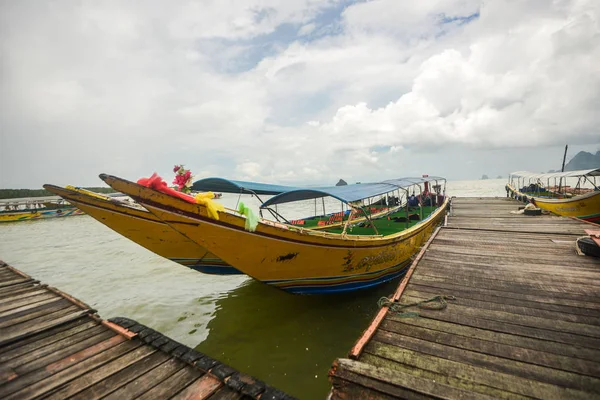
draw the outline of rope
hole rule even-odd
[[[438,295],[429,299],[417,302],[407,304],[403,304],[395,302],[386,297],[380,298],[377,304],[380,308],[387,306],[391,312],[402,318],[419,317],[419,312],[405,312],[403,310],[409,307],[418,307],[422,309],[435,310],[442,310],[446,308],[447,304],[446,300],[456,300],[455,296]]]

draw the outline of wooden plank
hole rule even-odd
[[[1,300],[13,297],[13,296],[27,293],[36,292],[44,289],[43,287],[38,285],[23,284],[21,285],[15,285],[0,292],[0,298]]]
[[[0,352],[0,363],[3,363],[9,360],[33,351],[37,349],[41,349],[51,344],[85,331],[98,325],[95,321],[89,321],[85,322],[81,321],[74,321],[81,323],[65,324],[65,330],[54,329],[50,334],[40,334],[16,343],[10,346],[7,346],[6,351]],[[90,336],[86,332],[85,336]]]
[[[72,321],[78,319],[83,316],[87,315],[87,311],[78,311],[56,318],[45,319],[39,318],[35,319],[36,323],[32,325],[31,321],[25,322],[27,323],[17,325],[3,331],[0,336],[0,346],[11,342],[43,331],[49,328],[63,324],[63,323]]]
[[[43,294],[48,294],[49,292],[44,288],[36,287],[35,290],[24,290],[18,291],[9,295],[7,294],[2,297],[3,304],[32,296]]]
[[[3,267],[0,271],[0,280],[11,280],[17,278],[24,278],[24,277],[14,273],[14,272],[8,269],[4,268]]]
[[[495,371],[476,365],[451,360],[441,356],[426,354],[408,349],[402,349],[380,342],[374,341],[367,346],[364,356],[360,358],[374,365],[415,374],[427,379],[500,398],[512,399],[520,397],[546,399],[588,399],[589,395],[582,391],[536,381],[522,376]]]
[[[15,314],[19,314],[22,315],[27,314],[31,312],[31,310],[37,309],[40,307],[63,300],[62,298],[56,297],[54,298],[49,298],[45,300],[31,304],[29,304],[0,313],[0,320],[4,321],[14,318]]]
[[[209,400],[239,400],[245,397],[244,395],[239,392],[235,391],[227,386],[221,386],[217,391],[210,395]],[[272,397],[265,397],[266,399],[270,399]],[[195,397],[189,397],[190,399],[194,399]]]
[[[489,263],[489,258],[485,257],[466,259],[457,259],[437,257],[430,252],[420,266],[426,266],[437,267],[445,269],[450,269],[456,266],[460,266],[464,269],[472,270],[475,272],[481,271],[482,272],[489,271],[493,273],[499,273],[510,274],[515,273],[521,276],[528,276],[542,272],[547,275],[550,279],[559,279],[569,277],[574,277],[577,279],[583,279],[588,278],[598,280],[597,266],[587,269],[579,266],[550,264],[514,262],[498,260],[494,260],[494,263]]]
[[[138,377],[131,382],[121,387],[104,398],[107,400],[123,400],[136,398],[172,376],[187,365],[173,357],[157,367],[146,373]]]
[[[40,381],[88,358],[100,353],[125,341],[121,336],[116,335],[101,342],[91,343],[89,347],[82,349],[76,353],[69,353],[66,358],[58,359],[52,359],[52,364],[43,364],[41,368],[19,377],[19,379],[14,379],[4,385],[0,385],[0,398],[8,399],[8,395],[14,394],[26,388],[33,387],[35,383]],[[18,399],[20,396],[16,396]]]
[[[330,375],[330,381],[333,387],[332,394],[326,399],[331,400],[350,400],[354,399],[367,400],[390,400],[401,399],[422,400],[429,399],[430,397],[379,381],[374,380],[352,372],[341,370],[335,375]],[[389,395],[385,393],[393,393],[393,395]]]
[[[585,257],[580,257],[574,260],[571,256],[540,259],[534,255],[530,255],[526,253],[518,254],[508,253],[491,257],[489,255],[477,254],[464,254],[459,251],[451,252],[452,251],[437,250],[433,247],[428,249],[426,258],[435,261],[443,262],[455,260],[459,262],[464,261],[469,261],[491,265],[522,265],[526,267],[532,266],[538,268],[542,268],[550,266],[562,267],[567,267],[576,271],[585,271],[595,273],[597,269],[597,262],[589,260],[584,260]]]
[[[475,278],[487,281],[494,284],[497,281],[503,285],[507,283],[517,286],[526,285],[533,281],[539,281],[539,275],[544,273],[543,269],[536,272],[514,272],[507,268],[503,273],[492,269],[481,268],[473,268],[465,266],[443,267],[436,263],[424,263],[419,273],[420,276],[442,277],[450,275],[463,279]],[[593,293],[600,290],[600,285],[596,285],[594,281],[586,278],[577,278],[563,279],[546,274],[543,283],[544,286],[557,287],[562,284],[563,291],[568,290],[581,293],[585,295],[589,292]],[[588,283],[584,283],[587,279]]]
[[[0,347],[0,357],[2,357],[8,352],[23,348],[30,344],[36,347],[40,347],[47,344],[63,338],[71,334],[72,329],[75,333],[89,328],[98,324],[94,321],[92,321],[88,318],[84,317],[77,320],[54,327],[14,343]]]
[[[437,251],[447,255],[447,257],[456,257],[457,255],[480,256],[487,256],[492,260],[494,258],[506,258],[517,262],[521,261],[553,263],[553,262],[566,263],[564,262],[576,264],[577,256],[574,247],[572,252],[557,251],[553,253],[548,252],[544,253],[535,253],[531,254],[525,253],[518,253],[510,251],[504,254],[483,249],[478,249],[474,246],[468,247],[438,244],[434,242],[429,249],[432,251]],[[583,256],[581,262],[584,264],[593,264],[592,260],[583,260]]]
[[[7,264],[5,265],[6,269],[7,269],[22,277],[27,278],[31,278],[29,275]]]
[[[125,342],[128,343],[138,343],[140,346],[133,350],[105,364],[100,368],[95,368],[71,381],[65,383],[54,390],[52,394],[44,398],[46,400],[59,400],[67,398],[85,390],[96,383],[149,356],[157,352],[152,346],[143,346],[138,342]]]
[[[31,371],[48,366],[61,359],[70,355],[75,354],[86,349],[111,339],[115,333],[105,330],[97,333],[89,337],[83,337],[83,339],[76,342],[71,342],[70,337],[64,340],[50,345],[45,348],[42,356],[31,359],[26,355],[13,360],[8,364],[16,363],[13,368],[17,374],[22,375]],[[19,362],[25,357],[28,361],[24,363]],[[35,356],[37,352],[35,350],[30,356]],[[90,328],[93,330],[97,330],[97,328]]]
[[[522,400],[529,400],[533,397],[518,394],[511,390],[512,387],[506,390],[495,387],[494,381],[505,376],[497,373],[491,376],[491,382],[487,379],[482,382],[472,378],[478,374],[473,372],[471,365],[464,368],[462,364],[456,363],[457,371],[448,370],[448,372],[436,372],[441,369],[447,368],[439,366],[447,360],[439,359],[440,364],[435,357],[428,358],[424,357],[417,353],[409,355],[404,351],[401,352],[400,359],[405,358],[407,363],[405,364],[381,356],[382,349],[378,350],[380,355],[370,354],[373,350],[373,345],[384,345],[377,342],[372,342],[365,350],[360,361],[367,363],[376,367],[386,368],[395,372],[397,371],[418,376],[422,378],[461,389],[467,390],[476,394],[482,394],[494,397],[499,399]],[[418,367],[413,366],[413,364],[421,365],[421,360],[427,360],[429,364]],[[396,351],[399,351],[393,347],[390,347]],[[417,362],[411,363],[413,359]]]
[[[71,303],[63,299],[58,299],[52,302],[43,304],[28,310],[23,310],[0,318],[0,328],[4,328],[31,320],[41,316],[68,308],[72,306]]]
[[[31,304],[48,299],[53,298],[60,298],[52,293],[47,292],[41,294],[29,297],[23,299],[19,299],[12,301],[7,301],[3,302],[0,306],[0,312],[2,312],[25,305]]]
[[[47,345],[39,347],[27,346],[22,346],[30,350],[25,352],[22,348],[18,348],[11,352],[2,355],[2,365],[13,368],[55,353],[56,352],[67,347],[86,340],[92,340],[97,335],[105,333],[108,331],[103,327],[97,325],[75,334],[67,336],[60,340],[56,340]]]
[[[496,321],[560,332],[568,333],[600,339],[600,330],[597,326],[581,323],[577,323],[555,319],[540,317],[533,314],[539,314],[542,310],[528,309],[522,308],[523,311],[534,310],[534,312],[520,314],[511,312],[512,310],[502,311],[495,308],[502,308],[496,303],[492,303],[478,302],[466,299],[458,299],[453,302],[448,302],[447,308],[441,312],[468,315],[477,318],[483,318]],[[403,296],[403,302],[411,303],[420,301],[427,298],[423,297],[419,298],[415,297]],[[480,307],[474,307],[474,302]],[[484,304],[491,307],[484,308]],[[505,309],[510,309],[508,305]]]
[[[160,352],[156,352],[126,367],[106,378],[71,397],[71,399],[77,400],[100,399],[132,381],[141,375],[160,365],[171,357],[168,355]]]
[[[114,338],[112,342],[117,344],[111,347],[104,344],[99,344],[86,350],[86,355],[82,352],[56,364],[52,375],[44,379],[37,381],[21,390],[8,396],[5,400],[19,400],[32,399],[40,396],[48,392],[82,374],[94,368],[99,368],[105,363],[138,347],[141,343],[136,343],[123,340],[118,343]],[[115,338],[123,339],[116,335]]]
[[[454,361],[477,366],[491,370],[551,384],[585,391],[600,392],[600,379],[576,374],[507,359],[443,345],[411,337],[398,335],[385,331],[378,331],[373,339],[380,342],[422,353],[445,358]]]
[[[39,286],[34,283],[37,281],[30,281],[19,284],[17,284],[2,288],[0,288],[0,295],[3,296],[18,292],[25,289],[34,289],[38,287]]]
[[[473,351],[519,361],[577,373],[593,377],[600,376],[600,363],[581,359],[558,355],[542,351],[529,349],[521,346],[510,345],[447,333],[416,326],[408,325],[389,320],[384,322],[380,329],[396,335],[404,336],[408,336],[440,344]]]
[[[516,277],[513,281],[496,279],[491,272],[487,278],[478,276],[474,274],[469,274],[461,273],[458,269],[453,273],[429,269],[419,272],[419,279],[432,281],[453,282],[466,286],[475,287],[495,288],[496,290],[500,290],[516,292],[533,292],[536,294],[578,300],[595,303],[600,303],[600,296],[596,296],[595,292],[600,291],[593,287],[577,284],[571,284],[564,282],[562,286],[557,282],[553,283],[546,281],[538,281],[533,284],[532,280],[521,282]]]
[[[346,376],[345,372],[353,373],[354,383],[360,376],[360,384],[371,389],[389,396],[396,397],[408,398],[415,397],[409,392],[442,399],[491,399],[493,398],[480,393],[476,394],[471,392],[409,374],[398,371],[392,371],[386,368],[377,367],[358,361],[346,359],[338,359],[334,368],[334,376],[342,378]]]
[[[600,304],[578,300],[559,298],[554,296],[550,296],[545,292],[533,294],[529,292],[524,293],[520,292],[512,292],[506,289],[494,288],[482,288],[462,285],[446,282],[443,280],[422,280],[419,276],[415,276],[410,284],[417,285],[421,288],[428,287],[434,290],[446,290],[451,293],[454,289],[458,292],[467,292],[478,293],[484,295],[491,295],[499,297],[520,300],[526,300],[541,303],[560,305],[585,309],[597,313],[600,308]]]
[[[217,378],[209,373],[207,373],[192,383],[185,389],[171,398],[173,400],[183,400],[206,399],[223,386],[223,383]]]
[[[513,285],[497,281],[493,282],[483,279],[456,277],[452,276],[442,277],[423,275],[419,274],[415,279],[420,284],[433,284],[444,283],[454,285],[469,286],[467,287],[488,289],[527,294],[532,294],[540,296],[550,296],[565,299],[600,304],[600,298],[591,293],[582,294],[578,293],[567,292],[563,290],[558,286],[554,286],[538,284],[522,285],[517,284]]]
[[[33,281],[32,279],[16,278],[14,279],[5,281],[1,281],[0,284],[0,288],[8,287],[11,286],[27,282],[31,282]]]
[[[574,345],[585,348],[596,349],[600,349],[600,340],[595,338],[532,327],[525,326],[487,319],[470,315],[443,312],[420,309],[419,313],[421,317],[471,327],[533,338]],[[390,319],[396,320],[398,317],[390,315]]]
[[[537,309],[573,315],[578,315],[594,317],[600,315],[600,313],[596,310],[549,303],[541,301],[533,301],[525,299],[517,299],[510,297],[500,296],[495,293],[487,293],[484,291],[473,291],[468,288],[462,287],[455,287],[452,291],[457,298],[469,299],[503,304]],[[438,288],[413,284],[410,291],[430,297],[439,294],[440,289]]]
[[[600,360],[600,350],[596,349],[586,348],[570,344],[538,339],[517,335],[504,333],[462,325],[426,318],[405,318],[401,319],[388,319],[385,323],[392,323],[419,326],[420,327],[461,336],[474,338],[513,346],[520,347],[571,357],[592,361]]]
[[[473,308],[494,311],[500,311],[508,313],[561,321],[561,322],[583,324],[594,326],[600,326],[600,318],[595,316],[589,316],[559,312],[521,305],[516,305],[508,304],[498,301],[489,301],[486,299],[475,299],[465,296],[460,296],[458,291],[453,293],[456,299],[452,304]],[[426,291],[410,290],[405,293],[406,297],[405,302],[426,300],[436,295],[434,291]]]
[[[204,373],[197,369],[190,366],[186,366],[153,388],[141,395],[138,399],[142,400],[165,399],[170,397],[174,393],[178,393],[194,381],[200,378]]]

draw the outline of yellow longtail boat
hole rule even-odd
[[[176,231],[139,205],[123,201],[83,189],[72,187],[64,188],[47,184],[44,188],[68,201],[95,219],[111,229],[147,249],[165,258],[190,268],[204,273],[221,275],[241,273],[201,246]]]
[[[506,186],[507,196],[515,198],[525,202],[530,202],[540,208],[562,216],[575,217],[593,223],[600,224],[600,188],[596,182],[596,177],[600,175],[600,169],[591,169],[554,173],[540,174],[524,171],[515,172],[509,175],[509,182]],[[566,181],[576,179],[576,186],[568,186]]]
[[[242,208],[238,211],[215,206],[210,200],[178,197],[113,176],[103,174],[99,177],[116,190],[130,196],[167,224],[244,273],[262,282],[290,292],[304,294],[342,292],[373,286],[401,276],[405,271],[412,256],[429,237],[437,225],[442,223],[449,202],[437,182],[446,180],[438,177],[406,178],[368,184],[359,184],[336,187],[289,190],[273,197],[263,203],[260,209],[270,211],[281,217],[272,207],[278,204],[329,197],[339,200],[346,209],[343,223],[332,224],[331,228],[318,230],[295,225],[287,221],[272,221],[261,218],[256,221],[253,213]],[[363,202],[397,193],[400,207],[391,207],[387,215],[380,213],[370,216]],[[429,193],[429,185],[434,182],[437,192]],[[414,196],[415,188],[419,188],[419,196]],[[354,215],[360,213],[363,217],[354,219]],[[409,197],[411,187],[414,195]]]
[[[57,201],[44,201],[28,200],[30,201],[12,202],[3,202],[0,206],[0,222],[15,222],[26,221],[82,215],[85,213],[71,204],[65,203],[61,200]]]

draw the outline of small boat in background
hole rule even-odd
[[[63,199],[58,200],[44,201],[33,200],[21,201],[5,201],[0,204],[0,222],[11,222],[26,221],[42,219],[82,215],[85,213]]]
[[[509,181],[506,186],[507,196],[515,198],[524,202],[529,202],[540,208],[562,216],[575,217],[593,223],[600,224],[600,188],[595,178],[600,175],[600,169],[596,169],[540,174],[524,171],[515,172],[510,174]],[[574,186],[566,184],[568,180],[576,181]]]

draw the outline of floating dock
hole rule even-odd
[[[330,395],[332,399],[452,398],[471,399],[499,398],[580,399],[600,398],[600,259],[578,255],[574,241],[595,225],[552,215],[530,216],[511,214],[523,203],[501,198],[454,198],[445,226],[438,228],[415,259],[388,306],[383,306],[369,327],[350,352],[349,358],[336,360],[329,374],[333,387]],[[445,296],[445,301],[425,302],[437,296]],[[403,309],[398,305],[411,303],[421,304]]]
[[[0,261],[0,398],[4,400],[37,398],[52,399],[187,399],[233,400],[238,399],[292,399],[292,397],[264,383],[169,338],[135,321],[124,318],[115,318],[109,321],[101,319],[91,307],[57,289],[43,285],[31,277]]]

